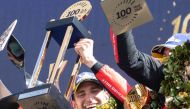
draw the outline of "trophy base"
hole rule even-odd
[[[40,86],[39,86],[29,89],[24,90],[23,92],[19,94],[17,103],[18,102],[21,105],[23,109],[69,109],[70,107],[70,106],[67,100],[63,97],[55,86],[51,84],[45,84]]]

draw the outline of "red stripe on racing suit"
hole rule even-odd
[[[118,63],[119,63],[118,49],[117,44],[117,38],[115,34],[113,32],[111,28],[110,29],[110,38],[113,46],[114,56],[117,64]]]
[[[125,99],[127,94],[131,89],[131,87],[125,78],[124,78],[117,72],[111,68],[107,65],[103,65],[96,74],[96,77],[107,89],[108,90],[119,100],[123,103]]]

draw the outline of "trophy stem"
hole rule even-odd
[[[59,79],[60,81],[60,76],[64,70],[68,62],[67,60],[62,61],[64,60],[62,60],[60,64],[58,73],[56,77],[55,78],[54,84],[61,93],[59,82],[60,84]]]
[[[51,63],[49,66],[49,70],[48,77],[46,81],[46,83],[48,83],[50,79],[51,73],[53,70],[55,63]]]
[[[64,70],[68,62],[69,61],[65,60],[61,62],[59,70],[57,76],[55,77],[55,81],[58,82],[61,74]]]
[[[50,81],[49,79],[48,83],[54,83],[55,79],[55,77],[58,75],[56,73],[59,67],[59,65],[61,61],[62,60],[63,60],[65,54],[68,46],[69,44],[70,39],[73,31],[73,26],[71,25],[67,27],[65,35],[60,49],[58,56],[56,60],[56,62],[54,66],[53,71],[50,76]]]
[[[81,65],[82,64],[80,60],[80,56],[78,54],[76,61],[76,62],[73,68],[69,82],[67,89],[64,96],[69,102],[70,95],[71,96],[74,85],[76,80],[76,76],[78,75]]]
[[[31,88],[35,86],[37,82],[37,80],[39,76],[42,66],[44,62],[45,57],[49,44],[51,37],[50,35],[51,31],[47,31],[43,44],[39,55],[37,61],[37,62],[34,69],[32,76],[32,77],[29,83],[28,88]]]

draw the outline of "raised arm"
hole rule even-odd
[[[113,32],[110,29],[110,35],[114,51],[114,54],[116,62],[120,68],[126,72],[127,74],[140,83],[141,83],[156,91],[158,91],[160,86],[161,81],[162,81],[164,76],[163,75],[162,69],[163,69],[162,65],[159,61],[152,57],[144,53],[139,51],[136,47],[132,33],[132,31],[129,31],[125,33],[115,36]]]
[[[107,65],[101,63],[97,61],[93,55],[93,40],[89,39],[81,39],[75,46],[75,51],[81,56],[82,60],[82,62],[92,70],[95,74],[98,80],[105,86],[108,91],[112,93],[115,97],[123,103],[125,98],[127,94],[130,90],[131,88],[129,84],[126,79],[122,77],[119,73],[114,70]]]

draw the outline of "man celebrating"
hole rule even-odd
[[[93,54],[93,47],[94,41],[91,39],[80,39],[75,45],[75,51],[80,55],[82,63],[89,67],[95,75],[96,77],[100,82],[107,90],[112,97],[114,97],[116,102],[117,102],[117,108],[115,109],[124,109],[123,104],[128,104],[126,105],[125,105],[125,109],[134,109],[134,105],[132,104],[138,104],[137,108],[138,107],[143,107],[145,102],[148,100],[146,94],[147,88],[146,90],[143,86],[141,87],[132,87],[135,88],[131,90],[131,87],[125,78],[124,78],[117,72],[113,69],[108,66],[108,65],[100,63],[101,62],[97,61]],[[113,109],[111,108],[97,108],[100,109]],[[129,90],[131,94],[129,95],[128,96]],[[137,92],[139,93],[136,93]],[[125,100],[125,103],[124,102]]]
[[[117,72],[113,69],[108,66],[108,65],[100,63],[101,62],[97,61],[93,54],[93,47],[94,41],[91,39],[80,39],[75,45],[75,51],[80,55],[82,63],[89,67],[103,86],[108,90],[110,94],[112,94],[115,99],[117,103],[117,108],[115,109],[124,109],[123,104],[125,104],[125,108],[126,109],[134,109],[134,107],[143,107],[147,100],[148,100],[146,95],[147,89],[146,90],[143,86],[141,87],[135,86],[131,91],[131,87],[125,78],[124,78]],[[129,95],[128,96],[129,90],[131,94]],[[135,103],[135,105],[137,104],[139,106],[134,106]],[[102,108],[100,109],[104,109],[106,108]],[[108,109],[110,109],[109,107]],[[136,93],[137,92],[139,93]],[[125,100],[125,103],[124,102]]]
[[[77,77],[76,83],[74,89],[72,97],[72,104],[74,109],[117,109],[116,107],[117,105],[114,98],[112,98],[108,92],[97,79],[93,73],[89,72],[82,72],[84,73],[80,73]]]

